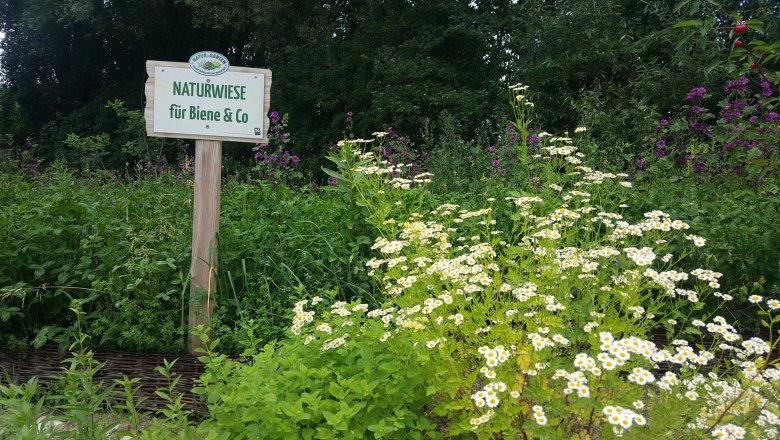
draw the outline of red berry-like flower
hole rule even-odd
[[[734,26],[733,31],[738,34],[743,33],[747,30],[747,26],[743,23],[741,23]]]
[[[754,63],[751,64],[750,67],[751,70],[756,70],[758,68],[758,64],[754,62]]]
[[[734,43],[734,47],[737,48],[739,48],[744,46],[744,42],[740,40],[736,40]]]

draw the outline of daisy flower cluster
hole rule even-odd
[[[387,134],[386,132],[375,132],[374,135],[379,140],[379,144],[375,148],[379,150],[379,156],[372,151],[364,151],[358,148],[351,149],[352,159],[356,162],[351,171],[358,175],[369,176],[378,176],[383,179],[382,182],[390,187],[395,189],[408,190],[415,184],[426,184],[432,181],[433,174],[426,172],[416,173],[416,165],[409,163],[396,162],[382,158],[382,150],[384,139]],[[339,141],[338,147],[350,146],[361,143],[365,143],[370,144],[372,141],[360,139],[352,140]],[[344,158],[344,162],[348,161]]]
[[[760,374],[753,364],[753,375],[749,382],[741,382],[735,378],[706,380],[702,375],[695,378],[706,403],[687,426],[690,429],[702,432],[710,432],[714,439],[735,439],[752,438],[775,439],[780,437],[780,403],[777,396],[780,391],[780,370],[773,368],[766,368]],[[745,427],[750,425],[746,421],[753,419],[749,432]],[[713,425],[713,421],[720,422]],[[750,432],[752,436],[746,436]]]
[[[637,413],[630,409],[608,405],[603,408],[602,413],[609,424],[613,426],[613,431],[616,435],[620,436],[629,428],[634,425],[639,426],[644,426],[646,423],[646,419],[642,415]]]
[[[534,405],[532,408],[533,416],[535,420],[535,421],[538,425],[543,426],[547,424],[547,418],[544,411],[543,407],[539,405]]]

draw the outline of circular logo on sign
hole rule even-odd
[[[203,51],[195,54],[190,57],[189,64],[194,71],[205,76],[214,76],[219,75],[227,71],[229,67],[229,63],[226,57],[216,52],[208,51]]]

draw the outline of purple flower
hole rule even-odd
[[[526,140],[528,144],[529,143],[533,143],[538,142],[540,141],[540,137],[535,135],[529,135]]]
[[[692,122],[689,124],[689,128],[702,134],[708,136],[710,135],[710,129],[709,125],[703,122]]]
[[[754,115],[750,117],[749,120],[752,123],[757,123],[759,121],[759,117],[755,115]]]
[[[661,150],[656,150],[655,153],[657,157],[663,157],[667,155],[667,153],[665,151]]]
[[[499,161],[497,159],[493,159],[491,163],[494,168],[498,166],[499,165]]]
[[[331,186],[336,186],[337,184],[337,180],[336,178],[331,176],[328,180],[328,184]]]
[[[708,91],[703,87],[693,87],[684,99],[686,101],[694,103],[700,102],[703,98],[704,94]]]
[[[700,114],[704,113],[705,110],[701,107],[697,105],[693,105],[690,109],[690,112],[694,114]]]
[[[262,152],[259,151],[255,153],[254,157],[256,158],[260,158],[262,156]]]
[[[699,160],[697,160],[694,165],[694,168],[695,172],[703,172],[705,169],[705,165],[703,161]]]
[[[734,120],[739,118],[741,116],[741,112],[739,110],[735,110],[729,111],[723,110],[725,111],[721,112],[720,116],[724,122],[729,123],[733,122]]]
[[[747,84],[749,83],[748,77],[742,76],[741,77],[728,83],[725,87],[726,92],[736,91],[741,92],[745,92],[747,88]]]
[[[271,121],[274,123],[278,123],[280,119],[279,117],[279,113],[277,111],[273,111],[270,116]]]
[[[668,126],[669,122],[667,119],[662,119],[659,121],[660,125],[664,126]]]
[[[661,139],[656,142],[656,146],[660,148],[663,148],[667,146],[666,141],[663,139]]]
[[[488,149],[488,151],[492,153],[493,152],[495,152],[497,148],[495,147],[497,146],[491,145]]]
[[[639,165],[641,166],[645,164],[646,162],[647,161],[643,158],[640,158],[636,160],[637,165]]]
[[[297,164],[300,160],[298,156],[292,156],[290,159],[290,160],[293,165]]]
[[[773,122],[777,123],[776,122],[780,121],[780,115],[776,112],[770,112],[765,116],[765,121],[769,123]]]
[[[511,135],[513,136],[509,136],[511,137],[509,138],[511,142],[513,142],[517,141],[517,136],[515,135]]]

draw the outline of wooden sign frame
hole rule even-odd
[[[148,79],[145,85],[146,106],[144,114],[145,118],[147,134],[148,136],[169,138],[215,140],[219,141],[263,143],[268,141],[267,136],[270,120],[269,122],[268,113],[270,109],[270,92],[272,80],[272,74],[271,70],[267,69],[239,67],[230,66],[226,72],[245,73],[255,73],[264,75],[263,124],[263,136],[257,137],[190,135],[179,133],[170,133],[154,131],[154,91],[155,67],[168,67],[186,69],[190,69],[190,63],[149,60],[146,63],[146,70]]]

